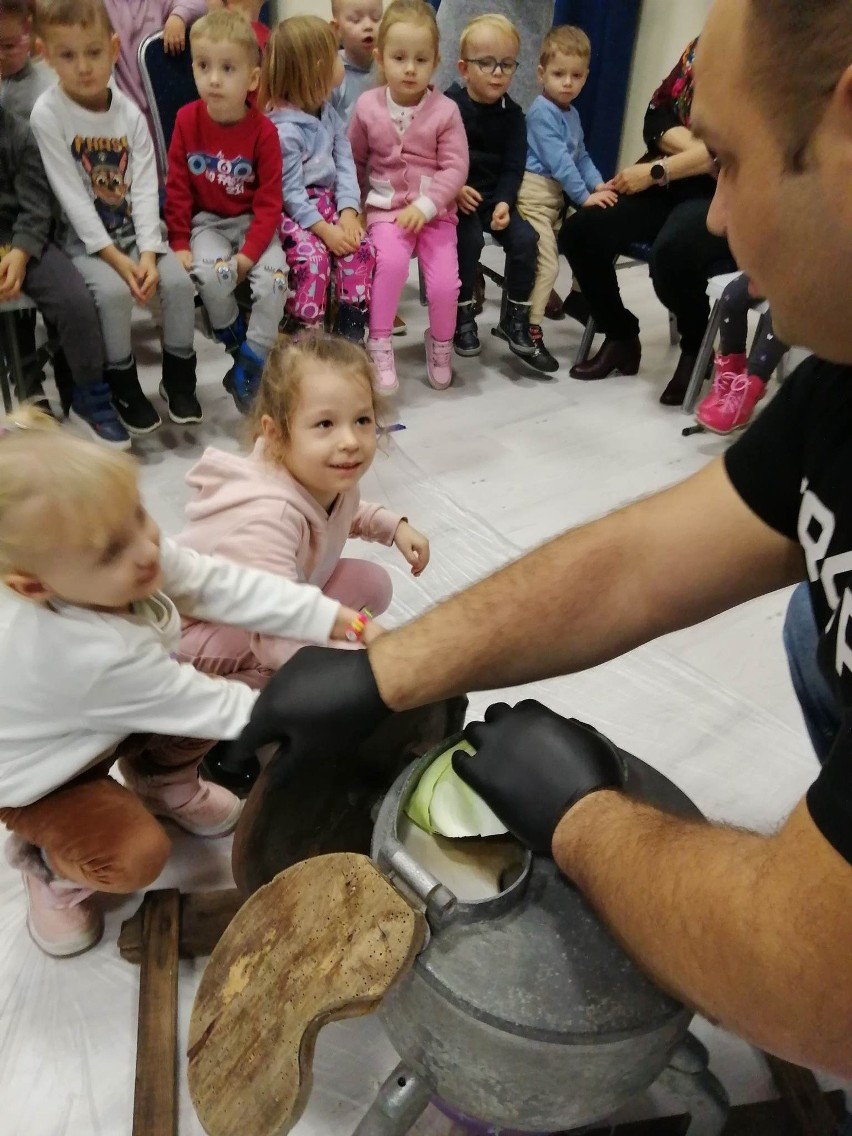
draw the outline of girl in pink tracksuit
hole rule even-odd
[[[376,368],[379,390],[390,393],[398,387],[391,336],[398,301],[409,271],[410,257],[418,255],[426,283],[430,326],[425,335],[428,379],[433,388],[444,389],[452,382],[451,358],[459,288],[456,230],[457,220],[455,197],[465,183],[468,171],[468,142],[457,105],[428,84],[439,59],[439,36],[433,8],[423,0],[394,0],[386,10],[378,31],[376,55],[386,84],[363,94],[355,105],[349,128],[349,136],[366,210],[368,231],[377,251],[367,347]]]
[[[269,570],[291,580],[313,584],[346,607],[381,614],[390,604],[393,589],[387,571],[375,563],[341,556],[346,540],[354,538],[396,546],[418,576],[429,560],[429,541],[402,517],[378,505],[361,502],[358,483],[372,463],[376,448],[376,420],[371,368],[363,350],[342,338],[308,331],[292,342],[282,338],[269,356],[249,423],[255,446],[249,455],[237,455],[209,448],[186,477],[195,494],[187,507],[187,524],[176,543],[239,563]],[[245,632],[229,626],[186,620],[178,658],[207,673],[231,677],[257,688],[304,644],[296,640]],[[379,630],[369,623],[367,633]]]

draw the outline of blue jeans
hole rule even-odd
[[[815,753],[821,763],[825,761],[840,727],[841,715],[836,699],[820,669],[817,660],[819,633],[807,583],[802,583],[794,591],[788,607],[783,630],[783,638],[792,682]]]

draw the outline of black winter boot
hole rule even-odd
[[[547,374],[555,372],[559,369],[559,364],[555,357],[549,352],[544,343],[541,325],[529,325],[529,332],[535,348],[533,355],[523,357],[524,361],[538,371]]]
[[[367,316],[366,312],[350,304],[341,302],[338,306],[331,333],[363,347]]]
[[[135,359],[131,356],[125,363],[107,367],[104,372],[104,378],[111,390],[113,404],[120,421],[129,434],[137,436],[146,435],[161,427],[161,420],[159,415],[142,391],[139,381]]]
[[[507,300],[498,326],[492,329],[492,334],[508,343],[510,350],[516,355],[522,357],[532,357],[536,351],[536,345],[530,334],[530,326],[529,322],[530,304]]]
[[[75,390],[75,384],[64,351],[58,344],[54,349],[52,359],[54,380],[60,400],[63,416],[67,417],[70,412]]]
[[[188,357],[180,357],[163,350],[162,378],[159,388],[159,393],[166,403],[171,421],[179,425],[201,423],[203,415],[202,409],[196,396],[196,357],[194,353]]]
[[[462,357],[470,357],[480,355],[481,348],[475,316],[475,305],[473,301],[469,301],[458,304],[456,327],[454,337],[454,349],[456,354]]]

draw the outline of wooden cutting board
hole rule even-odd
[[[290,1131],[302,1114],[311,1090],[311,1069],[317,1032],[328,1021],[370,1013],[397,979],[410,967],[425,941],[426,924],[365,856],[351,853],[335,853],[294,865],[252,895],[229,925],[208,961],[193,1005],[188,1038],[188,1081],[194,1107],[208,1136],[282,1136]]]

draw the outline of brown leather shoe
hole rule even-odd
[[[660,397],[660,403],[669,406],[682,406],[696,362],[696,356],[682,352],[673,375]]]
[[[641,342],[637,337],[629,340],[605,339],[602,346],[595,356],[583,363],[575,364],[569,372],[571,377],[585,381],[604,379],[614,374],[633,375],[638,373],[641,360]]]

